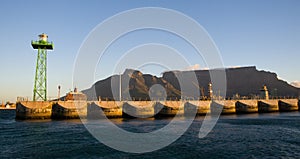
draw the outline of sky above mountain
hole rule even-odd
[[[77,83],[72,83],[72,79],[74,64],[79,49],[88,35],[98,24],[120,12],[141,7],[159,7],[171,9],[182,13],[198,22],[208,33],[218,48],[225,67],[255,66],[259,69],[275,72],[282,79],[299,86],[300,76],[298,69],[300,68],[299,56],[300,44],[300,1],[296,0],[247,0],[243,1],[237,0],[220,1],[216,0],[208,0],[200,1],[196,0],[188,1],[174,0],[170,1],[148,0],[144,1],[136,0],[113,1],[107,0],[102,1],[94,0],[89,1],[79,0],[64,0],[41,1],[33,0],[28,1],[14,0],[2,0],[0,4],[0,19],[1,23],[0,36],[1,77],[0,82],[0,101],[15,101],[17,96],[32,98],[32,94],[37,51],[32,49],[30,44],[31,40],[37,40],[37,35],[41,33],[47,33],[50,41],[54,42],[55,49],[48,53],[48,91],[49,97],[57,97],[57,86],[61,84],[61,94],[65,94],[75,87]],[[123,54],[130,49],[145,43],[159,43],[176,48],[189,62],[191,66],[180,68],[169,68],[173,69],[203,69],[207,67],[201,56],[195,54],[195,50],[178,37],[172,34],[157,30],[140,30],[128,34],[112,44],[95,70],[95,81],[111,76],[115,62],[120,60]],[[169,69],[161,66],[149,64],[139,68],[144,73],[150,73],[160,76],[161,72]]]

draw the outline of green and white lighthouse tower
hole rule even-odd
[[[47,99],[47,50],[53,50],[54,45],[53,44],[52,42],[48,42],[48,35],[43,33],[39,35],[39,40],[37,41],[31,41],[31,46],[32,44],[33,49],[37,49],[38,51],[37,59],[35,77],[34,82],[33,97],[33,101],[46,101]]]

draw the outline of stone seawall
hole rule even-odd
[[[236,113],[238,114],[253,113],[257,113],[258,111],[258,101],[256,100],[241,100],[237,101],[235,105]]]
[[[194,115],[196,110],[196,115],[204,115],[208,113],[210,113],[210,109],[211,101],[207,101],[209,100],[205,101],[189,101],[185,103],[184,110],[185,115],[190,116],[190,115]]]
[[[184,104],[186,104],[182,101],[160,101],[155,104],[155,116],[156,118],[167,117],[181,116],[184,115]]]
[[[123,117],[126,118],[146,118],[153,117],[154,115],[154,108],[155,102],[151,101],[127,101],[129,102],[125,102],[123,106]]]
[[[185,116],[206,115],[218,111],[222,111],[222,114],[249,113],[261,113],[295,111],[299,110],[299,99],[273,99],[271,100],[224,100],[202,101],[197,101],[193,100],[187,101],[88,101],[75,101],[35,102],[31,101],[23,102],[17,102],[16,107],[16,119],[66,119],[89,118],[87,119],[111,118],[132,117],[136,118],[164,117]]]
[[[86,118],[87,114],[87,102],[83,101],[58,101],[53,104],[52,111],[52,119],[73,119],[82,118]]]
[[[215,111],[215,109],[219,109],[219,108],[223,107],[222,110],[222,112],[220,113],[225,114],[235,114],[236,112],[235,106],[236,100],[216,100],[212,102],[211,107],[211,112]]]
[[[87,109],[87,118],[90,119],[94,119],[109,118],[121,118],[123,113],[122,114],[123,102],[113,101],[93,101],[95,102],[91,102],[91,104],[88,104]]]
[[[282,99],[280,100],[279,101],[279,111],[282,112],[295,111],[299,110],[298,105],[298,100],[296,99]]]
[[[53,102],[43,101],[35,101],[37,102],[29,101],[25,101],[23,102],[17,102],[16,105],[16,119],[51,119],[52,109]]]
[[[277,112],[279,111],[278,100],[259,100],[258,103],[258,112],[261,113]]]

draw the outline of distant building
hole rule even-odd
[[[268,100],[269,99],[269,95],[268,90],[266,85],[264,85],[261,90],[260,89],[261,95],[260,94],[261,98]]]
[[[81,92],[78,92],[76,87],[72,93],[72,91],[67,94],[65,98],[65,101],[71,100],[75,100],[86,101],[87,100],[87,96]]]

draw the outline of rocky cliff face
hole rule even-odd
[[[257,94],[259,93],[259,89],[264,85],[266,85],[268,89],[271,96],[299,96],[299,89],[290,85],[286,82],[278,79],[277,74],[269,72],[263,71],[259,71],[254,67],[246,67],[248,68],[227,69],[226,73],[227,77],[227,82],[228,90],[227,88],[228,95],[232,95],[233,94],[238,93],[241,95],[246,96],[252,94]]]
[[[82,91],[88,96],[89,100],[97,100],[100,96],[102,100],[119,100],[119,92],[120,77],[122,82],[122,100],[130,98],[134,100],[149,100],[149,91],[152,85],[158,84],[164,88],[168,98],[177,99],[181,99],[181,90],[179,81],[177,77],[184,76],[188,73],[192,72],[184,71],[165,72],[162,77],[158,77],[148,74],[143,74],[139,71],[127,69],[122,75],[114,75],[106,79],[96,82],[90,89]],[[263,71],[259,71],[254,67],[244,67],[240,68],[232,68],[226,69],[227,89],[226,97],[231,97],[238,93],[241,96],[254,96],[260,94],[260,90],[263,85],[266,85],[271,96],[291,96],[298,97],[300,94],[300,89],[293,87],[286,82],[278,79],[276,74],[274,73]],[[197,70],[195,73],[198,81],[195,82],[186,80],[191,83],[189,85],[198,89],[201,96],[208,96],[208,84],[210,81],[210,71],[206,70]],[[155,92],[159,97],[159,92]],[[190,97],[194,97],[191,94]]]

